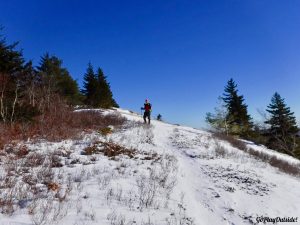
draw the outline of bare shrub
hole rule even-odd
[[[54,177],[54,173],[51,167],[43,166],[39,168],[36,173],[36,177],[39,182],[43,184],[47,185],[53,181]]]
[[[153,205],[156,197],[159,185],[158,182],[153,176],[147,177],[143,175],[142,175],[136,179],[137,186],[138,188],[139,208],[141,212],[144,208],[147,208]]]
[[[247,153],[251,155],[257,159],[261,160],[280,170],[285,173],[293,175],[298,176],[300,175],[300,165],[293,164],[288,162],[288,161],[281,159],[275,156],[271,156],[268,154],[262,151],[258,151],[252,148],[247,147],[246,143],[231,136],[227,136],[223,134],[218,133],[214,133],[213,136],[219,139],[224,140],[228,142],[234,147]]]
[[[258,151],[251,148],[248,148],[247,151],[248,153],[258,159],[268,163],[272,166],[279,169],[281,171],[295,176],[299,176],[300,174],[300,165],[298,164],[293,164],[288,162],[288,161],[278,158],[279,157],[269,155],[261,151]]]
[[[35,167],[40,166],[44,163],[45,159],[45,158],[42,154],[34,152],[33,152],[26,157],[25,166],[28,167]]]
[[[175,186],[177,182],[176,173],[178,169],[177,164],[177,159],[172,155],[167,154],[163,156],[163,157],[159,162],[159,173],[155,176],[157,176],[156,179],[158,179],[161,186],[163,188],[170,192],[172,191]]]
[[[35,225],[41,225],[49,223],[51,219],[50,218],[50,213],[48,212],[51,212],[53,205],[53,200],[48,198],[46,199],[38,199],[31,204],[30,210],[32,214],[32,220]]]
[[[36,178],[37,177],[32,176],[32,174],[25,174],[24,176],[23,174],[22,180],[25,184],[26,183],[31,186],[36,185],[38,181]]]
[[[117,220],[117,215],[114,209],[113,211],[108,214],[107,215],[107,219],[110,223],[110,225],[115,225]]]
[[[220,157],[223,158],[226,156],[227,152],[226,150],[220,143],[216,142],[215,145],[216,145],[215,150],[216,157]]]
[[[133,190],[130,190],[126,192],[126,198],[124,198],[124,202],[127,207],[128,205],[128,207],[131,211],[134,210],[134,205],[136,198],[136,196]]]
[[[106,194],[106,200],[108,205],[110,205],[110,204],[112,201],[114,197],[114,190],[111,186],[111,188],[108,188]]]
[[[126,219],[124,215],[120,214],[118,215],[114,209],[113,211],[108,214],[107,215],[107,220],[108,220],[110,225],[125,225],[126,223]]]
[[[112,176],[108,175],[104,174],[106,175],[100,176],[97,178],[98,185],[100,190],[104,190],[110,183],[111,181],[111,177]]]
[[[0,150],[4,148],[5,145],[10,143],[14,140],[22,140],[42,138],[51,141],[58,141],[69,138],[77,138],[81,131],[88,131],[106,129],[110,125],[117,127],[122,125],[126,119],[118,114],[112,114],[104,115],[97,111],[84,110],[82,111],[73,111],[73,108],[67,105],[59,99],[54,99],[52,103],[51,110],[45,110],[44,113],[34,118],[33,122],[16,122],[10,125],[2,123],[0,123]]]
[[[186,214],[186,210],[184,202],[184,194],[185,193],[181,192],[181,197],[180,201],[177,205],[177,210],[174,211],[170,216],[171,217],[166,218],[166,225],[195,225],[194,220],[193,218],[187,216]]]
[[[14,212],[15,208],[14,210],[14,205],[13,200],[14,196],[12,191],[9,191],[9,192],[5,194],[5,195],[0,198],[0,203],[1,213],[10,215]]]
[[[224,133],[215,133],[211,134],[216,138],[219,139],[229,142],[232,146],[241,150],[246,150],[247,148],[247,147],[246,143],[233,137],[233,136],[222,134]]]
[[[123,194],[123,190],[121,186],[119,185],[118,185],[115,195],[115,199],[120,202],[122,201]]]
[[[50,165],[52,167],[62,167],[63,165],[61,162],[61,158],[57,155],[55,153],[55,152],[49,155]]]
[[[286,173],[293,175],[300,175],[300,168],[299,164],[298,166],[288,163],[288,162],[278,158],[274,156],[272,157],[271,157],[269,161],[270,165],[271,165],[277,168]]]
[[[248,148],[247,151],[248,153],[257,159],[259,159],[265,162],[268,162],[270,158],[270,156],[269,155],[264,153],[261,151],[257,151],[251,148]]]
[[[143,220],[141,223],[141,225],[156,225],[151,221],[151,217],[150,219],[149,215],[147,221],[144,222]]]
[[[126,196],[124,196],[123,192],[123,188],[119,185],[118,184],[116,188],[111,187],[107,189],[105,199],[106,197],[107,204],[110,205],[112,201],[116,201],[120,203],[125,203],[126,201]]]
[[[86,211],[84,214],[85,218],[88,220],[95,221],[96,218],[95,213],[93,210],[91,211]]]
[[[50,224],[52,224],[66,216],[68,208],[66,204],[57,201],[53,198],[51,197],[47,197],[49,198],[39,199],[34,199],[29,208],[29,212],[32,216],[32,222],[37,225]]]

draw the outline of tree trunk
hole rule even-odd
[[[15,111],[15,107],[18,99],[18,82],[16,85],[15,93],[15,97],[12,108],[11,119],[10,118],[11,125],[13,123]]]

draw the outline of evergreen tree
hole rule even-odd
[[[41,81],[40,77],[38,73],[34,67],[32,61],[28,61],[24,66],[18,77],[18,86],[19,90],[18,92],[19,98],[16,111],[16,118],[18,118],[22,120],[30,121],[34,118],[33,117],[39,114],[40,114],[38,107],[38,103],[41,98],[41,94],[40,90],[41,86]]]
[[[55,56],[51,56],[47,53],[41,57],[40,65],[37,67],[44,85],[47,89],[48,95],[50,95],[54,93],[62,96],[71,104],[80,104],[81,98],[77,82],[72,78],[67,69],[62,67],[62,60],[61,60]]]
[[[113,95],[111,90],[110,85],[107,80],[107,78],[104,74],[101,68],[98,68],[97,73],[98,88],[97,95],[99,98],[99,106],[103,108],[118,107],[119,107],[115,100],[114,101]]]
[[[93,69],[93,66],[89,62],[87,70],[84,76],[84,80],[82,93],[84,94],[85,98],[84,103],[87,105],[95,107],[99,106],[99,97],[97,100],[98,84],[97,79]]]
[[[227,117],[227,121],[231,121],[229,123],[229,127],[230,133],[238,135],[240,135],[243,137],[247,137],[250,135],[252,126],[251,118],[247,110],[247,106],[244,102],[244,98],[243,95],[238,95],[238,91],[237,86],[234,81],[233,79],[230,79],[227,84],[225,88],[225,92],[222,99],[224,101],[228,111]]]
[[[0,120],[3,122],[13,122],[16,117],[16,112],[18,107],[19,101],[20,95],[19,97],[20,87],[19,83],[21,73],[23,69],[24,64],[24,60],[23,55],[21,51],[15,50],[18,43],[10,44],[12,45],[7,44],[4,38],[0,40]]]
[[[269,138],[267,145],[269,147],[286,153],[293,156],[297,155],[297,134],[299,130],[297,126],[296,120],[293,113],[290,109],[285,103],[283,98],[276,92],[272,97],[271,102],[268,106],[267,112],[271,115],[269,120],[265,121],[270,127],[267,134]]]

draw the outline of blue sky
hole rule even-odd
[[[249,107],[249,111],[256,121],[261,119],[256,109],[265,109],[276,90],[285,98],[287,103],[295,113],[298,120],[300,119],[300,12],[300,1],[295,0],[275,1],[254,0],[194,1],[155,0],[149,1],[90,1],[64,0],[32,1],[0,0],[1,11],[0,22],[4,28],[3,33],[9,42],[19,41],[25,57],[38,64],[40,56],[47,52],[63,59],[64,65],[81,86],[86,67],[90,60],[95,67],[100,66],[110,81],[115,98],[121,107],[138,111],[146,97],[152,102],[154,115],[161,114],[167,121],[199,127],[205,127],[204,117],[206,112],[212,111],[227,82],[231,77],[235,80]]]

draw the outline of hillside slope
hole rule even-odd
[[[48,156],[50,152],[56,153],[58,150],[64,154],[57,154],[57,159],[63,166],[52,168],[54,172],[53,183],[57,184],[58,188],[46,188],[42,182],[35,184],[37,199],[32,196],[23,197],[22,200],[14,200],[17,205],[15,212],[10,216],[0,213],[0,224],[108,224],[112,225],[133,224],[153,225],[206,224],[210,225],[227,224],[257,224],[257,217],[265,216],[273,218],[278,217],[296,217],[300,215],[300,179],[283,173],[267,164],[252,157],[246,153],[235,148],[225,141],[217,140],[208,132],[182,126],[173,125],[154,120],[150,126],[141,123],[142,119],[140,115],[121,109],[103,112],[107,113],[119,113],[129,120],[124,126],[105,136],[96,132],[85,134],[82,140],[68,140],[56,143],[41,141],[37,143],[23,143],[33,152]],[[20,189],[26,190],[26,186],[17,183],[11,191],[17,191],[26,196]],[[295,164],[300,164],[298,160],[279,154],[283,158]],[[33,170],[31,176],[37,176],[43,165]],[[266,151],[270,154],[277,154],[258,146],[254,147],[261,151]],[[2,159],[1,170],[3,175],[7,166]],[[1,195],[9,194],[8,190]]]

